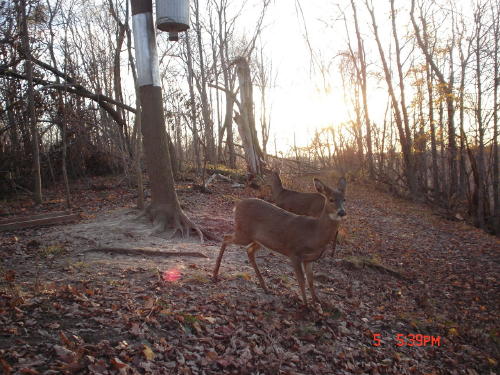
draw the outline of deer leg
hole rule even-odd
[[[307,306],[307,300],[305,286],[305,281],[303,268],[302,263],[299,259],[292,259],[292,263],[295,273],[301,292],[304,305]]]
[[[315,292],[314,285],[314,279],[312,267],[312,262],[304,262],[304,267],[309,287],[313,300],[313,302],[318,303],[320,302]]]
[[[331,255],[332,257],[335,256],[336,247],[337,243],[338,230],[337,230],[331,243],[331,246],[332,250]]]
[[[213,280],[215,281],[217,278],[222,258],[226,248],[229,244],[233,243],[234,237],[233,235],[226,235],[221,246],[218,257],[216,263],[213,273]]]
[[[267,294],[268,293],[268,289],[267,288],[264,280],[259,270],[255,259],[255,255],[256,251],[260,249],[262,247],[257,243],[253,242],[247,249],[247,254],[250,262],[253,267],[258,278],[261,286],[264,290]]]

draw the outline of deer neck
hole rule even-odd
[[[272,177],[271,190],[273,198],[274,199],[276,199],[280,193],[284,190],[282,184],[282,183],[279,177],[275,175],[275,176]]]
[[[320,241],[325,243],[329,242],[331,238],[336,232],[340,223],[340,218],[332,219],[326,208],[326,199],[324,196],[325,202],[321,215],[318,218],[318,237]]]

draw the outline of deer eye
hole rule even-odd
[[[331,199],[328,200],[332,203],[334,203],[334,199],[329,198]]]

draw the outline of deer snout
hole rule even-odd
[[[338,214],[338,216],[342,217],[346,216],[346,213],[344,209],[340,209],[337,214]]]

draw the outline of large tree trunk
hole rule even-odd
[[[252,83],[250,73],[250,68],[247,60],[243,57],[238,57],[235,61],[240,88],[241,113],[236,113],[234,119],[238,126],[239,133],[244,147],[248,171],[252,174],[259,175],[262,173],[262,165],[263,155],[259,145],[255,125]]]
[[[141,108],[141,122],[147,171],[150,179],[152,201],[145,212],[156,225],[155,231],[162,230],[171,225],[174,229],[174,235],[178,230],[182,235],[189,234],[191,229],[195,229],[202,240],[202,232],[190,221],[181,209],[175,190],[167,139],[162,101],[162,90],[160,84],[154,25],[152,15],[152,5],[151,0],[131,0],[133,20],[136,57],[138,72],[138,79]]]

